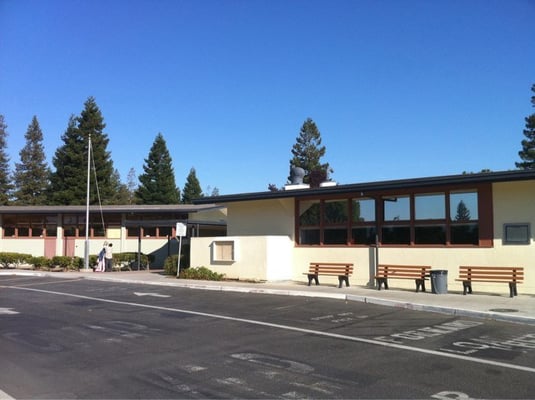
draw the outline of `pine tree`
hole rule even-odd
[[[107,134],[102,131],[105,127],[102,115],[94,99],[90,96],[84,104],[84,109],[79,117],[71,116],[67,129],[62,136],[63,146],[57,149],[53,159],[55,170],[51,175],[50,182],[49,200],[50,204],[81,205],[86,203],[87,174],[87,161],[89,140],[91,136],[90,193],[90,204],[98,204],[100,199],[100,204],[117,204],[118,181],[114,176],[113,162],[107,149],[109,141]]]
[[[19,153],[21,162],[15,164],[15,170],[13,177],[15,188],[13,196],[15,204],[26,205],[41,205],[46,204],[46,192],[48,187],[50,171],[46,162],[46,158],[43,143],[43,134],[36,116],[34,116],[25,135],[26,144]]]
[[[471,217],[470,212],[463,200],[460,200],[457,206],[457,210],[455,218],[455,221],[459,222],[463,222],[470,221]]]
[[[520,162],[516,162],[516,167],[522,169],[535,169],[535,112],[529,116],[525,118],[525,128],[523,131],[523,135],[527,138],[521,141],[522,146],[522,150],[518,153],[520,158],[524,161]],[[531,98],[531,102],[533,107],[535,107],[535,84],[532,84],[531,90],[534,94]]]
[[[8,134],[7,130],[7,126],[4,121],[4,116],[0,114],[0,205],[7,205],[9,202],[10,196],[13,186],[11,183],[10,176],[9,157],[7,153],[7,138]]]
[[[144,172],[139,178],[140,184],[136,192],[137,203],[142,204],[178,204],[180,200],[180,192],[176,185],[175,177],[172,165],[172,160],[165,141],[162,134],[158,133],[152,146],[149,152],[148,158],[144,160],[143,168]]]
[[[326,147],[321,145],[322,141],[320,132],[312,119],[308,118],[303,124],[295,143],[292,148],[291,152],[293,157],[290,161],[290,168],[295,167],[303,168],[305,175],[303,181],[305,183],[314,183],[314,175],[322,175],[323,178],[327,178],[329,174],[333,172],[328,163],[321,163],[321,158],[325,155]]]
[[[133,204],[135,201],[135,193],[137,188],[136,177],[136,173],[134,168],[130,168],[127,178],[127,188],[129,196],[128,203],[126,204]]]
[[[185,204],[192,204],[194,199],[197,199],[203,197],[202,190],[198,179],[196,175],[196,170],[192,167],[189,174],[188,174],[186,182],[183,189],[182,198],[181,202]]]

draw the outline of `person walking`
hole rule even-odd
[[[106,272],[112,272],[113,263],[112,244],[113,243],[109,243],[107,247],[105,249],[105,268]]]

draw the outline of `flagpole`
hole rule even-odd
[[[90,170],[91,148],[91,134],[89,134],[88,143],[88,148],[87,171],[87,177],[86,200],[86,216],[85,237],[84,260],[84,267],[87,271],[89,268],[89,203],[90,195],[89,197],[90,189]]]

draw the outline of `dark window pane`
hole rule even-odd
[[[13,227],[4,227],[4,237],[11,237],[15,236],[15,228]]]
[[[445,226],[440,226],[419,226],[415,227],[415,244],[446,244],[446,237]]]
[[[27,227],[19,227],[18,230],[18,237],[28,237],[29,235],[29,228]]]
[[[337,229],[332,228],[334,229],[325,229],[324,232],[324,241],[323,239],[324,244],[347,244],[347,228]]]
[[[457,225],[451,226],[451,244],[468,244],[479,245],[479,233],[478,224],[467,224],[465,225]]]
[[[319,229],[301,229],[300,234],[300,244],[319,244],[320,242],[320,233]]]
[[[143,230],[143,236],[146,237],[156,237],[156,227],[144,227]]]
[[[159,231],[158,233],[159,237],[164,237],[171,236],[172,234],[172,227],[161,227],[157,230]]]
[[[72,227],[65,227],[64,230],[64,236],[67,237],[75,237],[76,235],[76,228],[71,226]]]
[[[360,228],[352,228],[352,235],[353,243],[358,244],[375,244],[376,229],[373,227],[364,227]]]
[[[406,226],[393,226],[389,227],[383,227],[382,232],[382,244],[410,244],[410,227]]]

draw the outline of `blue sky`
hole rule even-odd
[[[139,174],[157,133],[162,132],[172,157],[177,185],[182,188],[191,167],[195,168],[203,190],[218,187],[220,194],[265,191],[268,184],[285,185],[293,146],[306,117],[315,120],[327,150],[324,160],[334,168],[332,179],[342,184],[454,174],[489,169],[496,171],[514,169],[523,138],[524,118],[535,111],[530,105],[531,85],[535,83],[535,0],[375,0],[83,0],[0,0],[0,111],[8,126],[8,150],[12,163],[18,162],[26,130],[35,114],[40,122],[49,164],[61,140],[71,114],[79,115],[88,96],[94,96],[104,116],[113,161],[124,182],[131,167]]]

